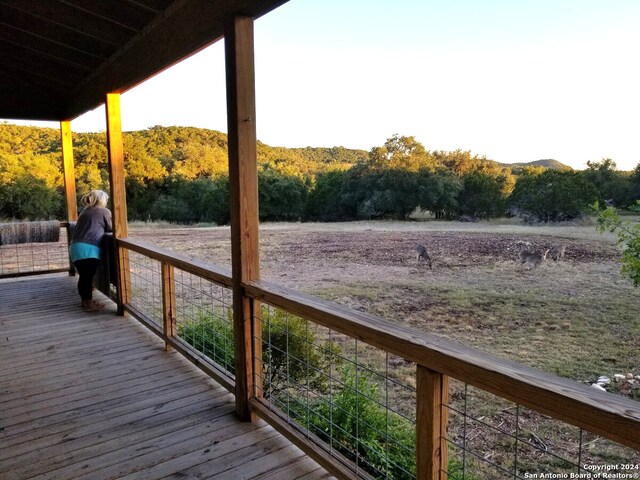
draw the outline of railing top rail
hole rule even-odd
[[[591,387],[468,347],[450,340],[403,326],[277,285],[261,280],[243,284],[248,295],[409,360],[542,413],[583,428],[640,451],[640,403],[626,398],[599,391]]]
[[[187,272],[201,277],[223,286],[231,288],[232,284],[232,278],[231,271],[227,269],[205,262],[193,259],[186,256],[141,240],[136,240],[129,238],[117,239],[118,244],[128,249],[147,256],[156,260],[161,261]]]

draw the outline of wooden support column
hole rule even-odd
[[[112,209],[114,236],[116,240],[116,253],[118,276],[117,280],[118,314],[124,315],[124,305],[130,302],[130,275],[128,251],[120,246],[116,239],[128,237],[127,212],[125,190],[124,160],[120,104],[120,93],[108,93],[106,97],[107,146],[108,151],[110,186],[110,193]]]
[[[60,121],[61,146],[66,207],[67,213],[67,221],[71,222],[76,221],[78,216],[75,177],[72,137],[70,121]],[[69,276],[75,276],[75,270],[69,257]],[[67,228],[67,243],[70,244],[71,238],[71,228]]]
[[[163,305],[163,332],[166,337],[175,337],[176,333],[176,321],[175,308],[176,304],[175,299],[175,286],[174,267],[166,262],[161,262],[162,291]],[[165,351],[168,351],[172,349],[169,343],[165,341]]]
[[[448,402],[449,381],[447,376],[418,365],[417,370],[417,410],[416,414],[417,442],[417,480],[446,480],[447,476],[448,456],[447,442],[446,442],[448,419],[448,412],[446,406]]]
[[[259,279],[259,238],[257,161],[257,146],[255,116],[255,89],[253,27],[253,18],[235,17],[225,32],[225,44],[230,192],[234,335],[236,370],[236,412],[242,420],[254,420],[249,404],[249,399],[260,391],[259,380],[254,370],[253,356],[258,355],[261,348],[261,327],[259,319],[260,307],[243,294],[242,282]]]
[[[65,195],[68,221],[76,221],[78,216],[77,205],[75,175],[71,126],[69,121],[60,121],[61,142]]]

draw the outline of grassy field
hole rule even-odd
[[[444,222],[360,222],[325,224],[278,223],[261,225],[261,271],[264,278],[400,323],[452,339],[467,345],[581,382],[592,383],[601,375],[640,373],[640,289],[634,289],[630,281],[620,276],[619,253],[614,236],[598,234],[592,221],[572,225],[528,226],[513,220],[472,223]],[[229,227],[178,228],[170,225],[133,224],[130,236],[152,242],[222,266],[230,267]],[[565,259],[558,262],[548,260],[538,268],[527,268],[516,264],[518,253],[525,248],[540,251],[562,245],[566,246]],[[427,246],[433,259],[433,270],[417,262],[413,248],[417,242]],[[640,399],[640,391],[627,393]]]

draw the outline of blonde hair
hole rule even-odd
[[[109,197],[107,193],[101,190],[93,190],[86,195],[81,198],[81,203],[87,207],[95,207],[97,206],[102,207],[106,207],[107,203]]]

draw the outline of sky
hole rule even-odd
[[[620,170],[632,170],[640,161],[640,0],[292,0],[255,22],[257,139],[271,146],[300,147],[343,147],[370,150],[395,134],[413,136],[429,150],[465,150],[506,164],[553,158],[580,170],[590,161],[612,158]],[[223,42],[219,42],[121,95],[123,130],[140,130],[156,125],[194,126],[227,132]],[[71,121],[74,131],[100,131],[105,129],[103,107]]]

